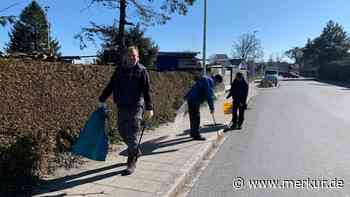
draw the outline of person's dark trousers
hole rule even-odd
[[[188,102],[188,108],[190,123],[190,136],[192,137],[196,137],[200,136],[199,130],[200,126],[200,104],[199,104]]]
[[[128,155],[133,157],[140,153],[138,149],[137,151],[137,146],[139,138],[141,126],[142,117],[143,111],[143,107],[141,106],[118,106],[118,130],[120,135],[125,143],[127,144],[128,148]]]
[[[244,106],[236,107],[239,106],[234,104],[233,106],[232,113],[232,122],[233,127],[236,127],[238,125],[239,127],[243,124],[244,120],[244,114],[246,107],[247,106]],[[238,118],[238,122],[237,120]]]

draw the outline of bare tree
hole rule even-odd
[[[295,63],[298,63],[296,64],[300,63],[301,60],[303,55],[303,49],[298,47],[294,47],[285,52],[285,55],[289,58],[295,61]]]
[[[277,61],[278,63],[283,62],[284,57],[285,59],[285,54],[282,52],[275,52],[274,57],[276,58],[274,59],[276,63]]]
[[[241,58],[246,61],[254,61],[258,59],[263,57],[263,51],[261,45],[261,40],[256,37],[255,33],[245,33],[240,36],[237,41],[234,41],[233,46],[233,57],[237,58]]]

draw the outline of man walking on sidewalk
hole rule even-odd
[[[214,86],[219,83],[222,83],[223,79],[221,75],[218,74],[213,77],[205,76],[204,76],[196,82],[196,83],[186,95],[185,98],[187,101],[188,105],[188,109],[190,121],[190,136],[195,140],[205,140],[205,138],[201,136],[199,131],[200,123],[200,105],[206,100],[207,100],[211,114],[214,114],[215,109],[214,106]]]
[[[244,119],[244,113],[247,107],[246,100],[247,100],[248,92],[248,84],[245,80],[242,73],[238,72],[236,75],[235,79],[231,85],[231,88],[229,94],[225,99],[229,99],[231,96],[233,100],[232,121],[231,129],[241,129]],[[237,120],[237,111],[238,113],[238,123]]]
[[[125,56],[127,61],[121,66],[117,66],[115,71],[111,79],[99,98],[99,107],[106,106],[105,101],[113,92],[113,101],[116,103],[118,111],[118,130],[123,140],[128,145],[128,151],[127,168],[124,172],[125,176],[131,174],[135,171],[137,158],[141,153],[138,149],[138,138],[141,127],[142,115],[145,120],[149,120],[153,115],[153,108],[151,102],[149,76],[144,66],[139,63],[139,50],[135,47],[129,47]]]

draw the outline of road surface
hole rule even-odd
[[[282,197],[287,196],[294,197],[301,196],[310,197],[314,196],[321,197],[350,197],[350,89],[312,81],[282,81],[280,88],[260,89],[259,95],[251,100],[246,116],[246,123],[243,130],[226,133],[228,137],[215,156],[187,196],[192,197],[220,196],[227,197]]]

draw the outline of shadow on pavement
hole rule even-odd
[[[192,138],[190,137],[185,137],[168,140],[164,140],[168,138],[168,136],[161,136],[163,137],[156,138],[145,142],[141,144],[142,157],[143,156],[158,154],[162,154],[164,153],[175,152],[179,150],[177,149],[173,149],[161,151],[157,151],[157,149],[160,149],[165,147],[174,146],[179,144],[186,143],[192,141]],[[127,150],[124,150],[120,152],[120,155],[127,156]]]
[[[94,196],[98,195],[96,196],[102,195],[100,196],[104,195],[103,196],[106,194],[103,190],[102,192],[94,193],[79,193],[69,194],[65,193],[65,192],[61,194],[54,195],[40,196],[43,197],[63,197],[68,196],[66,197],[71,196]]]
[[[284,78],[279,81],[314,81],[317,79],[313,78]]]
[[[49,192],[55,192],[66,189],[75,187],[76,186],[98,181],[107,178],[118,175],[121,175],[124,170],[114,171],[116,172],[111,172],[103,174],[98,174],[98,175],[86,178],[82,178],[85,176],[94,175],[92,174],[98,173],[109,170],[124,166],[127,164],[123,163],[119,163],[121,164],[117,164],[91,170],[86,171],[73,175],[66,176],[61,178],[46,181],[42,181],[38,190],[33,191],[32,195],[37,195]],[[67,194],[63,193],[58,195],[52,195],[55,196],[68,196]],[[78,194],[81,195],[88,195],[86,194]],[[75,179],[79,179],[80,180],[75,180]]]
[[[344,90],[350,90],[350,83],[338,82],[331,81],[321,80],[315,80],[321,83],[332,85],[342,87],[347,89],[341,89]]]
[[[111,177],[118,175],[123,175],[124,169],[112,172],[102,174],[101,172],[110,170],[127,165],[125,163],[117,164],[96,169],[82,172],[74,175],[71,175],[56,179],[46,181],[42,181],[41,186],[37,190],[33,191],[32,195],[37,195],[49,192],[56,192],[70,188],[72,188],[76,186],[94,182]],[[167,136],[163,136],[145,142],[141,144],[142,156],[166,153],[178,151],[178,149],[173,149],[161,151],[157,151],[158,149],[166,147],[173,146],[184,143],[191,142],[193,138],[189,137],[183,137],[169,140],[165,140],[169,137]],[[51,197],[72,196],[73,194],[69,194],[62,192],[62,194],[53,195],[49,195],[45,197]],[[80,194],[74,194],[74,195],[78,196],[95,195],[103,195],[103,193],[95,193],[93,194],[84,193]],[[127,150],[123,150],[120,154],[121,155],[127,156]],[[98,173],[97,175],[91,177],[91,175]],[[82,178],[86,176],[90,177]]]
[[[216,132],[222,129],[224,129],[228,126],[224,124],[215,124],[217,125],[211,124],[207,124],[209,125],[203,125],[205,126],[200,128],[200,133],[205,133]],[[179,136],[185,136],[190,134],[190,129],[185,130],[183,133],[176,135]]]
[[[334,85],[330,84],[320,83],[309,83],[309,85],[320,86],[326,87],[330,87]]]
[[[310,83],[310,85],[318,86],[327,87],[335,87],[333,86],[341,87],[341,89],[339,90],[348,91],[350,90],[350,84],[349,85],[343,84],[339,84],[335,82],[333,83],[319,82],[321,83]],[[348,85],[349,87],[347,87]]]

